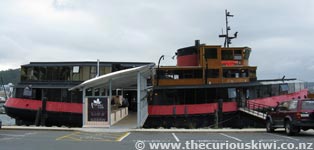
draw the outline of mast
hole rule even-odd
[[[225,33],[224,35],[222,30],[222,34],[218,36],[221,38],[225,38],[224,45],[224,47],[229,47],[229,44],[232,44],[231,40],[235,38],[237,38],[237,36],[238,32],[235,32],[233,37],[230,37],[229,34],[229,30],[231,30],[231,28],[228,24],[228,17],[232,17],[235,15],[231,15],[230,12],[229,13],[226,9],[225,11],[226,27],[226,35]]]

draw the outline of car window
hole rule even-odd
[[[314,110],[314,101],[302,101],[302,110]]]
[[[284,103],[280,103],[278,109],[280,111],[284,111],[288,110],[288,106],[289,106],[288,102],[282,102]]]
[[[298,101],[294,100],[295,101],[290,101],[289,103],[288,110],[292,111],[297,110],[297,107]]]

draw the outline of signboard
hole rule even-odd
[[[230,61],[221,61],[221,64],[225,66],[234,66],[240,64],[240,62],[238,61],[228,60]]]
[[[108,97],[88,97],[87,100],[87,121],[100,122],[108,122]]]

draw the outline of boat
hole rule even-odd
[[[82,127],[82,112],[83,108],[82,103],[82,91],[78,90],[70,91],[68,89],[94,77],[125,69],[141,66],[150,63],[142,62],[111,62],[81,61],[79,62],[31,62],[28,64],[21,66],[21,81],[14,87],[14,96],[6,101],[5,106],[5,110],[8,115],[16,120],[16,125],[33,125],[56,126]],[[87,89],[86,94],[87,96],[98,95],[103,95],[107,92],[105,88],[100,88],[93,94],[91,89]],[[135,91],[124,92],[130,101],[135,94],[136,95]],[[131,104],[135,104],[130,102],[131,106],[129,107],[136,107]]]
[[[154,68],[154,74],[147,83],[153,86],[146,90],[148,93],[148,118],[145,122],[144,127],[163,127],[168,128],[172,127],[193,128],[218,126],[225,127],[257,127],[262,124],[260,120],[255,120],[240,112],[239,109],[253,103],[261,105],[274,106],[279,102],[288,100],[305,98],[308,94],[304,82],[294,79],[290,79],[283,77],[279,79],[262,80],[258,80],[256,73],[257,66],[250,66],[248,61],[253,50],[249,47],[245,46],[241,47],[230,47],[231,40],[237,37],[237,31],[233,36],[229,36],[228,17],[233,16],[226,10],[226,33],[219,36],[225,39],[224,45],[210,45],[202,44],[197,39],[193,45],[176,50],[177,65],[173,66],[160,66],[160,62],[163,56],[160,57],[157,67]],[[94,77],[125,69],[151,64],[150,62],[41,62],[32,62],[29,64],[21,66],[21,82],[15,86],[14,97],[8,99],[5,104],[6,113],[11,117],[16,119],[16,125],[34,125],[82,127],[83,96],[83,92],[79,90],[68,90]],[[130,108],[136,110],[136,89],[123,92],[123,96],[129,100]],[[99,95],[104,96],[109,91],[103,88],[98,88],[95,90],[86,89],[86,96]]]
[[[150,96],[148,112],[149,112],[149,117],[145,124],[145,127],[169,127],[188,128],[213,127],[217,125],[223,127],[236,127],[263,126],[263,121],[247,118],[249,117],[239,112],[239,108],[243,107],[247,107],[248,103],[253,103],[272,107],[276,106],[278,102],[294,99],[302,99],[307,97],[307,90],[304,85],[304,82],[293,79],[287,79],[283,77],[279,79],[262,80],[258,80],[256,74],[257,66],[249,66],[249,59],[252,52],[252,48],[246,46],[242,47],[230,47],[231,40],[237,37],[237,32],[231,37],[228,32],[231,29],[228,24],[228,17],[233,16],[226,9],[226,34],[219,35],[219,37],[225,38],[224,46],[200,44],[200,40],[196,40],[194,45],[178,49],[175,54],[177,62],[176,66],[159,66],[159,62],[156,70],[156,74],[154,78],[154,84],[152,92]]]

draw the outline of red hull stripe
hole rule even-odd
[[[150,105],[148,108],[149,115],[174,115],[174,109],[175,111],[175,115],[184,115],[185,113],[190,115],[197,114],[205,114],[214,113],[215,109],[216,111],[218,107],[218,104],[216,103],[210,103],[208,104],[201,104],[181,105]],[[237,106],[236,102],[224,102],[223,105],[223,112],[232,112],[237,111]]]
[[[214,113],[214,111],[218,109],[218,103],[210,103],[208,104],[201,104],[181,105],[150,105],[148,108],[149,115],[153,116],[154,115],[184,115],[185,113],[190,115],[199,114],[207,114]],[[307,95],[308,91],[309,90],[305,89],[298,92],[290,94],[271,97],[258,99],[250,100],[249,101],[253,102],[270,106],[276,106],[278,102],[290,100],[294,98],[296,99],[299,97],[303,98]],[[235,102],[224,102],[223,105],[223,112],[235,112],[238,110],[237,103]]]
[[[80,103],[71,103],[59,102],[55,102],[47,101],[46,110],[52,112],[57,112],[76,113],[82,113],[82,104]],[[33,110],[37,111],[42,106],[42,102],[39,100],[35,100],[16,98],[11,98],[6,101],[5,106],[9,108],[16,108],[29,110]]]

